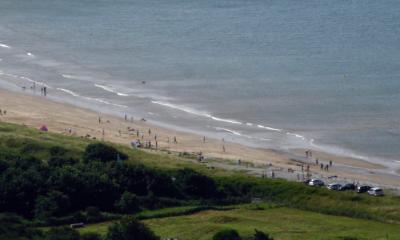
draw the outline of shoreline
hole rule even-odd
[[[81,137],[90,136],[90,138],[102,139],[115,143],[129,145],[133,140],[152,141],[157,140],[158,150],[166,150],[176,152],[202,153],[207,158],[215,158],[236,161],[248,162],[257,165],[262,174],[271,175],[273,171],[275,176],[293,180],[301,180],[304,176],[304,168],[301,172],[301,165],[309,165],[312,177],[327,179],[331,176],[338,176],[335,181],[351,181],[371,184],[389,188],[400,188],[400,175],[395,173],[396,169],[392,170],[382,165],[355,158],[339,156],[314,150],[312,158],[306,158],[304,153],[305,149],[297,149],[287,152],[271,149],[249,147],[241,144],[208,138],[203,142],[203,136],[158,126],[150,122],[137,120],[131,121],[112,115],[97,112],[66,103],[57,102],[42,96],[37,96],[24,93],[0,89],[0,109],[7,110],[7,114],[0,116],[0,121],[26,125],[30,127],[39,128],[44,124],[53,132]],[[321,171],[320,166],[315,164],[316,157],[325,165],[331,160],[333,164],[329,171]],[[172,140],[176,137],[177,143]],[[138,130],[140,137],[136,136]],[[102,121],[98,122],[99,116]]]

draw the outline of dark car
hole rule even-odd
[[[362,186],[358,186],[357,188],[357,192],[359,193],[363,193],[366,192],[371,189],[371,186],[363,185]]]
[[[342,185],[339,190],[341,191],[350,190],[355,190],[356,188],[356,186],[355,185],[351,183],[347,183],[347,184]]]

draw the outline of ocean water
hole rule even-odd
[[[285,150],[302,147],[317,149],[340,154],[363,157],[375,161],[400,161],[400,1],[342,0],[335,1],[257,0],[250,1],[240,0],[112,0],[0,0],[0,87],[18,90],[23,86],[29,87],[34,83],[47,86],[50,98],[110,113],[133,115],[135,119],[144,118],[161,125],[255,146]]]

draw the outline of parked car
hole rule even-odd
[[[341,191],[350,190],[355,190],[356,188],[356,186],[352,183],[347,183],[343,185],[342,185],[339,190]]]
[[[368,190],[368,194],[374,196],[383,196],[384,194],[383,190],[381,188],[373,187],[375,188],[370,188],[372,189]]]
[[[330,190],[334,190],[338,191],[341,187],[343,185],[336,183],[332,183],[330,184],[326,187]]]
[[[362,193],[366,192],[371,189],[371,186],[365,185],[361,185],[363,186],[358,186],[357,189],[357,193]]]
[[[322,180],[318,179],[311,179],[309,183],[310,186],[324,186],[324,182]]]

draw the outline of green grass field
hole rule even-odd
[[[373,240],[384,239],[400,239],[400,229],[399,225],[382,223],[374,221],[327,215],[282,207],[272,207],[267,204],[254,205],[253,204],[236,206],[235,209],[221,211],[209,210],[199,212],[190,215],[149,219],[144,221],[155,233],[162,237],[173,237],[183,240],[209,240],[218,231],[227,228],[232,228],[237,230],[243,238],[250,236],[254,233],[254,229],[262,230],[270,234],[277,240],[285,239],[298,240],[346,239],[351,237],[359,239],[369,239]],[[94,232],[105,234],[111,222],[107,222],[97,224],[89,225],[79,230],[82,232]]]

